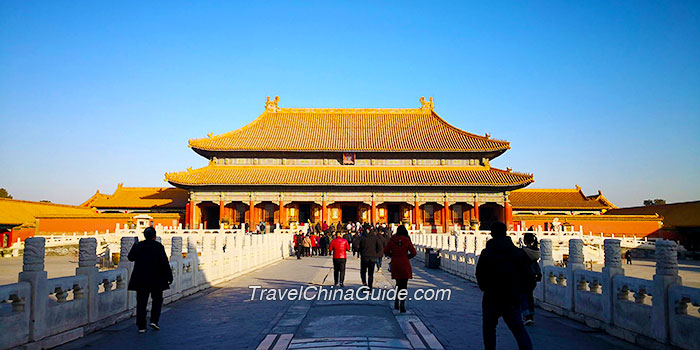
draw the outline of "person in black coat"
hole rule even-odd
[[[376,233],[376,229],[369,229],[371,230],[361,237],[358,249],[361,259],[361,277],[362,283],[372,289],[373,285],[373,280],[374,270],[378,257],[382,256],[384,247],[381,240]]]
[[[492,225],[491,234],[493,238],[489,240],[479,256],[475,272],[479,288],[483,291],[482,306],[482,326],[484,346],[487,350],[496,348],[496,327],[501,316],[516,339],[519,349],[532,349],[531,340],[523,324],[520,311],[520,296],[525,289],[529,260],[524,252],[516,247],[506,233],[505,223],[497,222]]]
[[[173,282],[173,277],[168,258],[162,244],[156,241],[156,231],[153,227],[149,227],[144,230],[145,240],[137,243],[132,247],[128,255],[128,260],[135,263],[128,286],[128,290],[136,291],[137,295],[137,315],[136,319],[139,333],[146,332],[146,311],[149,295],[152,299],[152,306],[150,320],[150,326],[155,330],[160,330],[158,325],[163,299],[163,290],[169,289],[169,285]]]

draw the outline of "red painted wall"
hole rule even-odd
[[[92,218],[42,218],[38,220],[37,232],[41,234],[63,233],[82,232],[92,232],[96,231],[103,232],[107,230],[114,231],[118,222],[120,227],[124,227],[130,219],[130,217],[104,218]],[[156,218],[152,219],[154,225],[173,226],[173,220],[177,226],[179,219],[179,215],[174,214],[172,218]]]
[[[578,219],[573,216],[559,216],[559,221],[568,223],[574,226],[574,230],[578,231],[580,226],[583,226],[583,231],[586,235],[590,232],[597,234],[603,233],[605,237],[614,234],[618,236],[624,235],[629,236],[646,237],[644,236],[655,237],[659,237],[661,226],[661,220],[647,220],[643,219],[633,220],[617,220],[613,217],[603,217],[597,218],[587,217]],[[539,225],[544,229],[544,223],[551,223],[551,218],[539,218],[536,216],[530,216],[518,215],[514,221],[514,225],[520,225],[524,230],[533,225],[536,229]]]

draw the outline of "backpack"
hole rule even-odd
[[[532,261],[528,268],[528,274],[531,281],[538,282],[542,281],[542,272],[538,262],[536,261]]]

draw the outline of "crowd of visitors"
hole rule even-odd
[[[398,226],[396,234],[392,236],[392,229],[385,224],[353,223],[330,225],[325,222],[307,226],[307,232],[299,229],[294,236],[294,243],[297,260],[304,257],[332,255],[334,270],[334,285],[343,287],[348,252],[352,252],[352,257],[360,260],[360,269],[362,284],[372,290],[375,270],[380,273],[384,256],[391,258],[391,268],[392,278],[396,280],[397,290],[406,290],[408,281],[413,276],[409,260],[417,254],[409,238],[407,229],[403,226]],[[398,293],[395,302],[395,308],[406,313],[405,300],[399,300]]]

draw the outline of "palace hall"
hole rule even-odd
[[[230,132],[189,141],[189,147],[210,161],[206,167],[165,174],[166,182],[189,192],[189,199],[185,207],[185,226],[213,228],[243,223],[256,224],[261,221],[286,227],[295,223],[338,222],[401,223],[431,227],[433,232],[445,232],[454,225],[462,227],[479,225],[488,228],[496,219],[512,225],[514,216],[508,194],[533,182],[533,175],[494,168],[489,163],[510,148],[509,142],[473,134],[454,127],[440,117],[434,110],[433,99],[420,98],[420,108],[337,109],[333,108],[283,108],[279,106],[279,97],[268,98],[263,113],[249,124]]]

